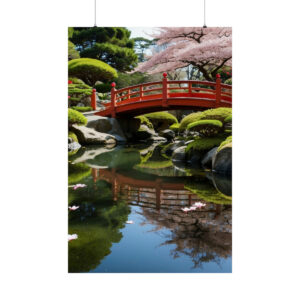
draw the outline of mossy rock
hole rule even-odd
[[[135,118],[140,120],[142,122],[139,124],[143,125],[142,124],[147,126],[148,128],[153,129],[153,125],[149,120],[148,118],[143,115],[139,116],[135,117]]]
[[[149,113],[149,114],[144,115],[153,125],[154,130],[158,132],[169,128],[171,125],[178,122],[177,118],[171,114],[167,112],[162,111],[162,112]]]
[[[86,125],[87,123],[87,118],[81,113],[73,109],[69,108],[68,111],[68,120],[69,126],[74,124],[81,125]]]
[[[68,137],[69,137],[74,141],[78,143],[78,139],[75,133],[71,131],[68,132]]]
[[[222,130],[223,125],[221,121],[217,120],[198,120],[200,121],[193,122],[189,124],[188,123],[187,130],[200,132],[203,135],[208,137],[211,136],[215,136],[221,132]]]

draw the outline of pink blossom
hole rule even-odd
[[[190,211],[190,208],[186,207],[185,208],[181,208],[182,211],[188,213],[186,212]]]
[[[197,207],[191,206],[189,209],[192,211],[197,209]]]
[[[68,241],[70,241],[78,238],[78,235],[76,234],[72,234],[70,235],[69,233],[68,237]]]
[[[206,204],[201,202],[197,202],[193,204],[193,207],[197,208],[201,208],[206,206]]]
[[[82,188],[87,186],[84,184],[77,184],[73,186],[73,189],[76,190],[78,188]]]
[[[73,211],[78,209],[80,207],[78,206],[69,206],[69,210]]]
[[[155,53],[146,61],[138,65],[135,71],[142,72],[147,72],[151,74],[171,71],[191,65],[199,69],[199,70],[207,80],[211,81],[214,79],[211,72],[219,69],[224,66],[231,66],[232,48],[232,32],[231,28],[226,28],[212,27],[208,28],[196,27],[161,27],[158,34],[153,35],[157,40],[157,45],[161,46],[161,50]]]

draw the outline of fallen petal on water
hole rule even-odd
[[[68,237],[68,241],[70,241],[78,238],[78,235],[76,234],[72,234],[70,235],[69,233]]]

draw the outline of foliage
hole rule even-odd
[[[140,170],[144,168],[155,169],[161,169],[169,167],[173,165],[172,161],[169,159],[170,160],[157,161],[153,161],[149,160],[143,163],[139,164],[134,167],[135,169]]]
[[[230,85],[232,85],[232,78],[230,78],[226,80],[225,79],[224,83]]]
[[[139,116],[135,117],[135,118],[140,120],[141,122],[141,124],[143,124],[147,126],[148,128],[153,129],[153,125],[146,116],[143,115]]]
[[[87,124],[87,120],[85,116],[79,112],[73,109],[69,108],[68,111],[68,121],[69,125],[75,124],[80,125],[85,125]]]
[[[100,84],[96,84],[95,86],[95,90],[96,89],[98,93],[107,93],[111,91],[111,85],[108,83],[104,83]]]
[[[68,137],[72,138],[73,141],[78,142],[78,139],[75,133],[71,131],[68,132]]]
[[[165,120],[169,121],[170,124],[177,123],[178,123],[178,121],[176,117],[171,114],[167,112],[161,111],[163,112],[156,112],[143,115],[150,120]]]
[[[115,81],[116,85],[116,88],[119,89],[130,86],[132,86],[144,83],[150,82],[157,81],[161,80],[162,76],[160,74],[152,75],[148,75],[144,73],[138,72],[127,74],[118,72],[118,77]]]
[[[79,52],[75,49],[75,45],[70,41],[68,41],[68,60],[70,60],[80,58]]]
[[[72,37],[69,38],[77,47],[80,52],[80,57],[85,57],[99,59],[114,68],[120,71],[130,71],[136,66],[137,60],[137,56],[134,51],[134,40],[129,38],[131,33],[127,28],[121,27],[74,27],[74,31]]]
[[[92,58],[97,59],[103,61],[108,64],[112,67],[121,72],[130,71],[134,69],[137,65],[137,56],[133,49],[121,47],[117,45],[106,43],[101,44],[97,43],[90,48],[84,50],[80,53],[81,57],[85,58]]]
[[[221,81],[225,83],[225,81],[230,79],[231,80],[232,75],[232,71],[231,67],[227,66],[222,67],[224,68],[219,69],[217,73],[220,75]]]
[[[189,130],[198,131],[205,136],[213,136],[218,134],[221,130],[223,125],[222,122],[221,122],[217,120],[202,120],[198,121],[188,124],[187,129]]]
[[[189,124],[197,121],[204,120],[218,120],[222,122],[223,123],[226,117],[232,115],[232,110],[233,109],[229,108],[219,107],[221,108],[211,109],[201,112],[191,113],[181,120],[180,127],[179,126],[180,131],[182,131],[186,129],[188,125]]]
[[[72,109],[73,109],[80,112],[85,112],[92,111],[93,109],[93,108],[89,106],[83,107],[85,106],[73,106]]]
[[[74,78],[69,78],[70,82],[71,81],[73,82],[70,84],[68,84],[68,95],[70,96],[69,100],[77,102],[81,101],[84,98],[88,96],[92,95],[92,88],[88,85],[83,83],[80,79]]]
[[[218,151],[219,152],[222,148],[228,144],[232,143],[232,136],[228,136],[230,137],[227,137],[225,141],[222,142],[218,148],[217,152]]]
[[[226,138],[222,135],[218,135],[220,136],[212,137],[200,137],[196,139],[192,142],[188,144],[186,149],[185,150],[186,153],[188,153],[193,150],[196,150],[200,152],[204,152],[208,151],[213,148],[220,145],[221,142],[225,140],[223,139]]]
[[[93,86],[98,80],[105,82],[110,81],[117,77],[117,72],[111,67],[107,64],[101,61],[95,59],[85,58],[80,58],[69,61],[68,68],[69,72],[69,76],[73,76],[77,77],[81,79],[88,84]]]
[[[141,62],[146,61],[144,53],[147,48],[148,50],[150,46],[153,45],[153,40],[150,40],[143,37],[135,37],[137,38],[133,38],[134,42],[134,47],[138,56],[138,61]]]
[[[140,64],[136,69],[136,71],[153,73],[173,71],[182,68],[192,66],[198,69],[207,81],[215,81],[217,72],[226,65],[231,65],[232,51],[232,32],[231,28],[223,28],[211,27],[207,28],[199,27],[161,27],[159,32],[155,37],[157,40],[157,45],[162,47],[162,49],[156,53],[148,60]]]

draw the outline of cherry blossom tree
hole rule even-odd
[[[232,32],[231,28],[222,27],[201,28],[203,27],[159,27],[159,33],[152,36],[157,40],[157,45],[167,45],[159,52],[155,53],[146,61],[138,65],[135,71],[152,73],[167,72],[172,71],[191,66],[201,72],[204,78],[209,81],[214,81],[217,73],[223,66],[231,66],[232,52]]]

